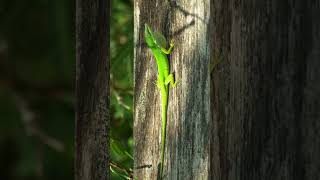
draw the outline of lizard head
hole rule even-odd
[[[148,47],[152,48],[153,47],[158,47],[156,48],[164,47],[162,48],[166,47],[166,40],[165,38],[161,33],[157,32],[153,32],[149,26],[150,25],[145,24],[145,29],[144,33],[146,44],[147,42]]]
[[[145,24],[145,29],[144,33],[146,44],[147,42],[148,47],[155,47],[156,45],[156,41],[155,41],[153,33],[151,29],[148,24]]]

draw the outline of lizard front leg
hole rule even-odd
[[[173,40],[170,41],[170,46],[168,50],[164,49],[166,48],[161,47],[161,51],[165,54],[171,54],[172,50],[173,50],[174,44]]]

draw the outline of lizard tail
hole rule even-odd
[[[161,155],[160,172],[160,176],[162,180],[163,175],[164,159],[165,152],[166,138],[166,133],[167,119],[167,115],[168,99],[167,92],[163,92],[161,93],[162,107],[161,111],[162,117],[162,130],[161,134],[162,136],[161,143],[162,141],[161,148]]]

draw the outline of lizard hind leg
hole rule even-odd
[[[172,88],[176,87],[177,83],[178,82],[174,80],[174,77],[172,73],[168,75],[165,79],[165,83],[167,86],[170,82],[170,84]]]

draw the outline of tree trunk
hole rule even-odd
[[[76,107],[76,129],[75,134],[76,138],[75,171],[75,179],[80,180],[86,180],[109,179],[109,134],[109,125],[110,121],[109,110],[109,62],[110,58],[109,53],[109,30],[110,5],[109,1],[101,0],[77,0],[76,13],[76,56],[77,61],[76,72],[76,94],[77,98]]]
[[[304,1],[295,0],[289,1],[268,0],[264,1],[253,0],[247,1],[213,0],[212,12],[214,12],[212,22],[212,50],[215,54],[213,58],[215,62],[220,62],[211,74],[211,101],[213,125],[210,175],[212,179],[231,180],[305,180],[311,180],[320,179],[320,69],[320,4],[318,0]]]
[[[157,77],[157,65],[150,51],[146,46],[144,35],[144,24],[148,23],[152,29],[161,32],[168,40],[173,39],[175,43],[175,47],[170,57],[171,72],[175,73],[175,78],[178,83],[176,89],[169,88],[169,102],[168,109],[167,138],[164,168],[164,179],[208,179],[209,163],[209,150],[210,128],[211,124],[210,117],[210,103],[209,99],[210,91],[209,55],[208,25],[210,13],[209,1],[205,0],[182,0],[176,3],[173,1],[164,1],[136,0],[134,5],[135,21],[135,69],[135,92],[134,103],[135,111],[134,115],[135,161],[135,167],[146,165],[152,165],[152,168],[141,168],[135,169],[135,176],[139,179],[157,179],[158,170],[157,167],[160,161],[161,139],[161,106],[160,93],[155,84]]]

